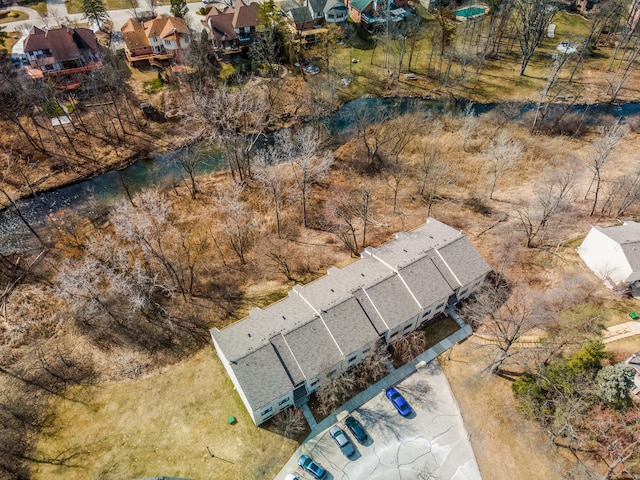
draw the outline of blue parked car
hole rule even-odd
[[[326,477],[326,471],[309,456],[307,455],[302,455],[298,461],[298,465],[307,471],[317,479],[320,480]]]
[[[400,414],[405,417],[411,413],[411,408],[404,398],[402,396],[394,387],[387,389],[385,393],[387,397]]]

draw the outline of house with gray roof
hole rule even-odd
[[[413,231],[397,233],[396,239],[378,248],[366,248],[358,260],[342,268],[330,268],[325,276],[305,286],[297,285],[290,290],[287,297],[263,309],[256,308],[244,319],[221,330],[213,328],[211,334],[216,351],[244,404],[257,426],[288,406],[301,403],[327,379],[350,369],[362,361],[379,345],[391,342],[396,336],[408,333],[469,296],[480,288],[491,269],[463,233],[430,217],[425,224]]]
[[[634,296],[640,297],[640,223],[632,221],[626,221],[622,225],[603,228],[599,226],[593,226],[578,249],[578,253],[587,266],[610,288],[629,288]]]
[[[281,5],[282,10],[295,26],[296,30],[299,31],[322,27],[329,23],[340,25],[344,25],[348,18],[348,7],[340,0],[285,0]]]

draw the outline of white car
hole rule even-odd
[[[300,480],[300,478],[292,474],[287,474],[287,477],[286,475],[285,480]]]

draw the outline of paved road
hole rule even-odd
[[[304,442],[277,476],[275,480],[283,480],[287,474],[295,472],[302,479],[312,478],[297,467],[297,458],[304,453],[309,454],[329,472],[328,478],[334,480],[406,480],[418,478],[419,473],[425,478],[437,478],[455,480],[481,480],[481,475],[458,406],[437,360],[433,360],[399,383],[397,387],[413,407],[415,413],[407,418],[401,417],[395,410],[382,392],[352,413],[363,424],[372,440],[367,445],[356,445],[358,451],[352,461],[344,457],[326,430],[312,439]],[[338,424],[348,433],[341,420]]]

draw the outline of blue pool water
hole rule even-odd
[[[455,13],[457,17],[458,16],[467,18],[479,15],[485,13],[485,8],[481,7],[468,7],[456,11]]]

